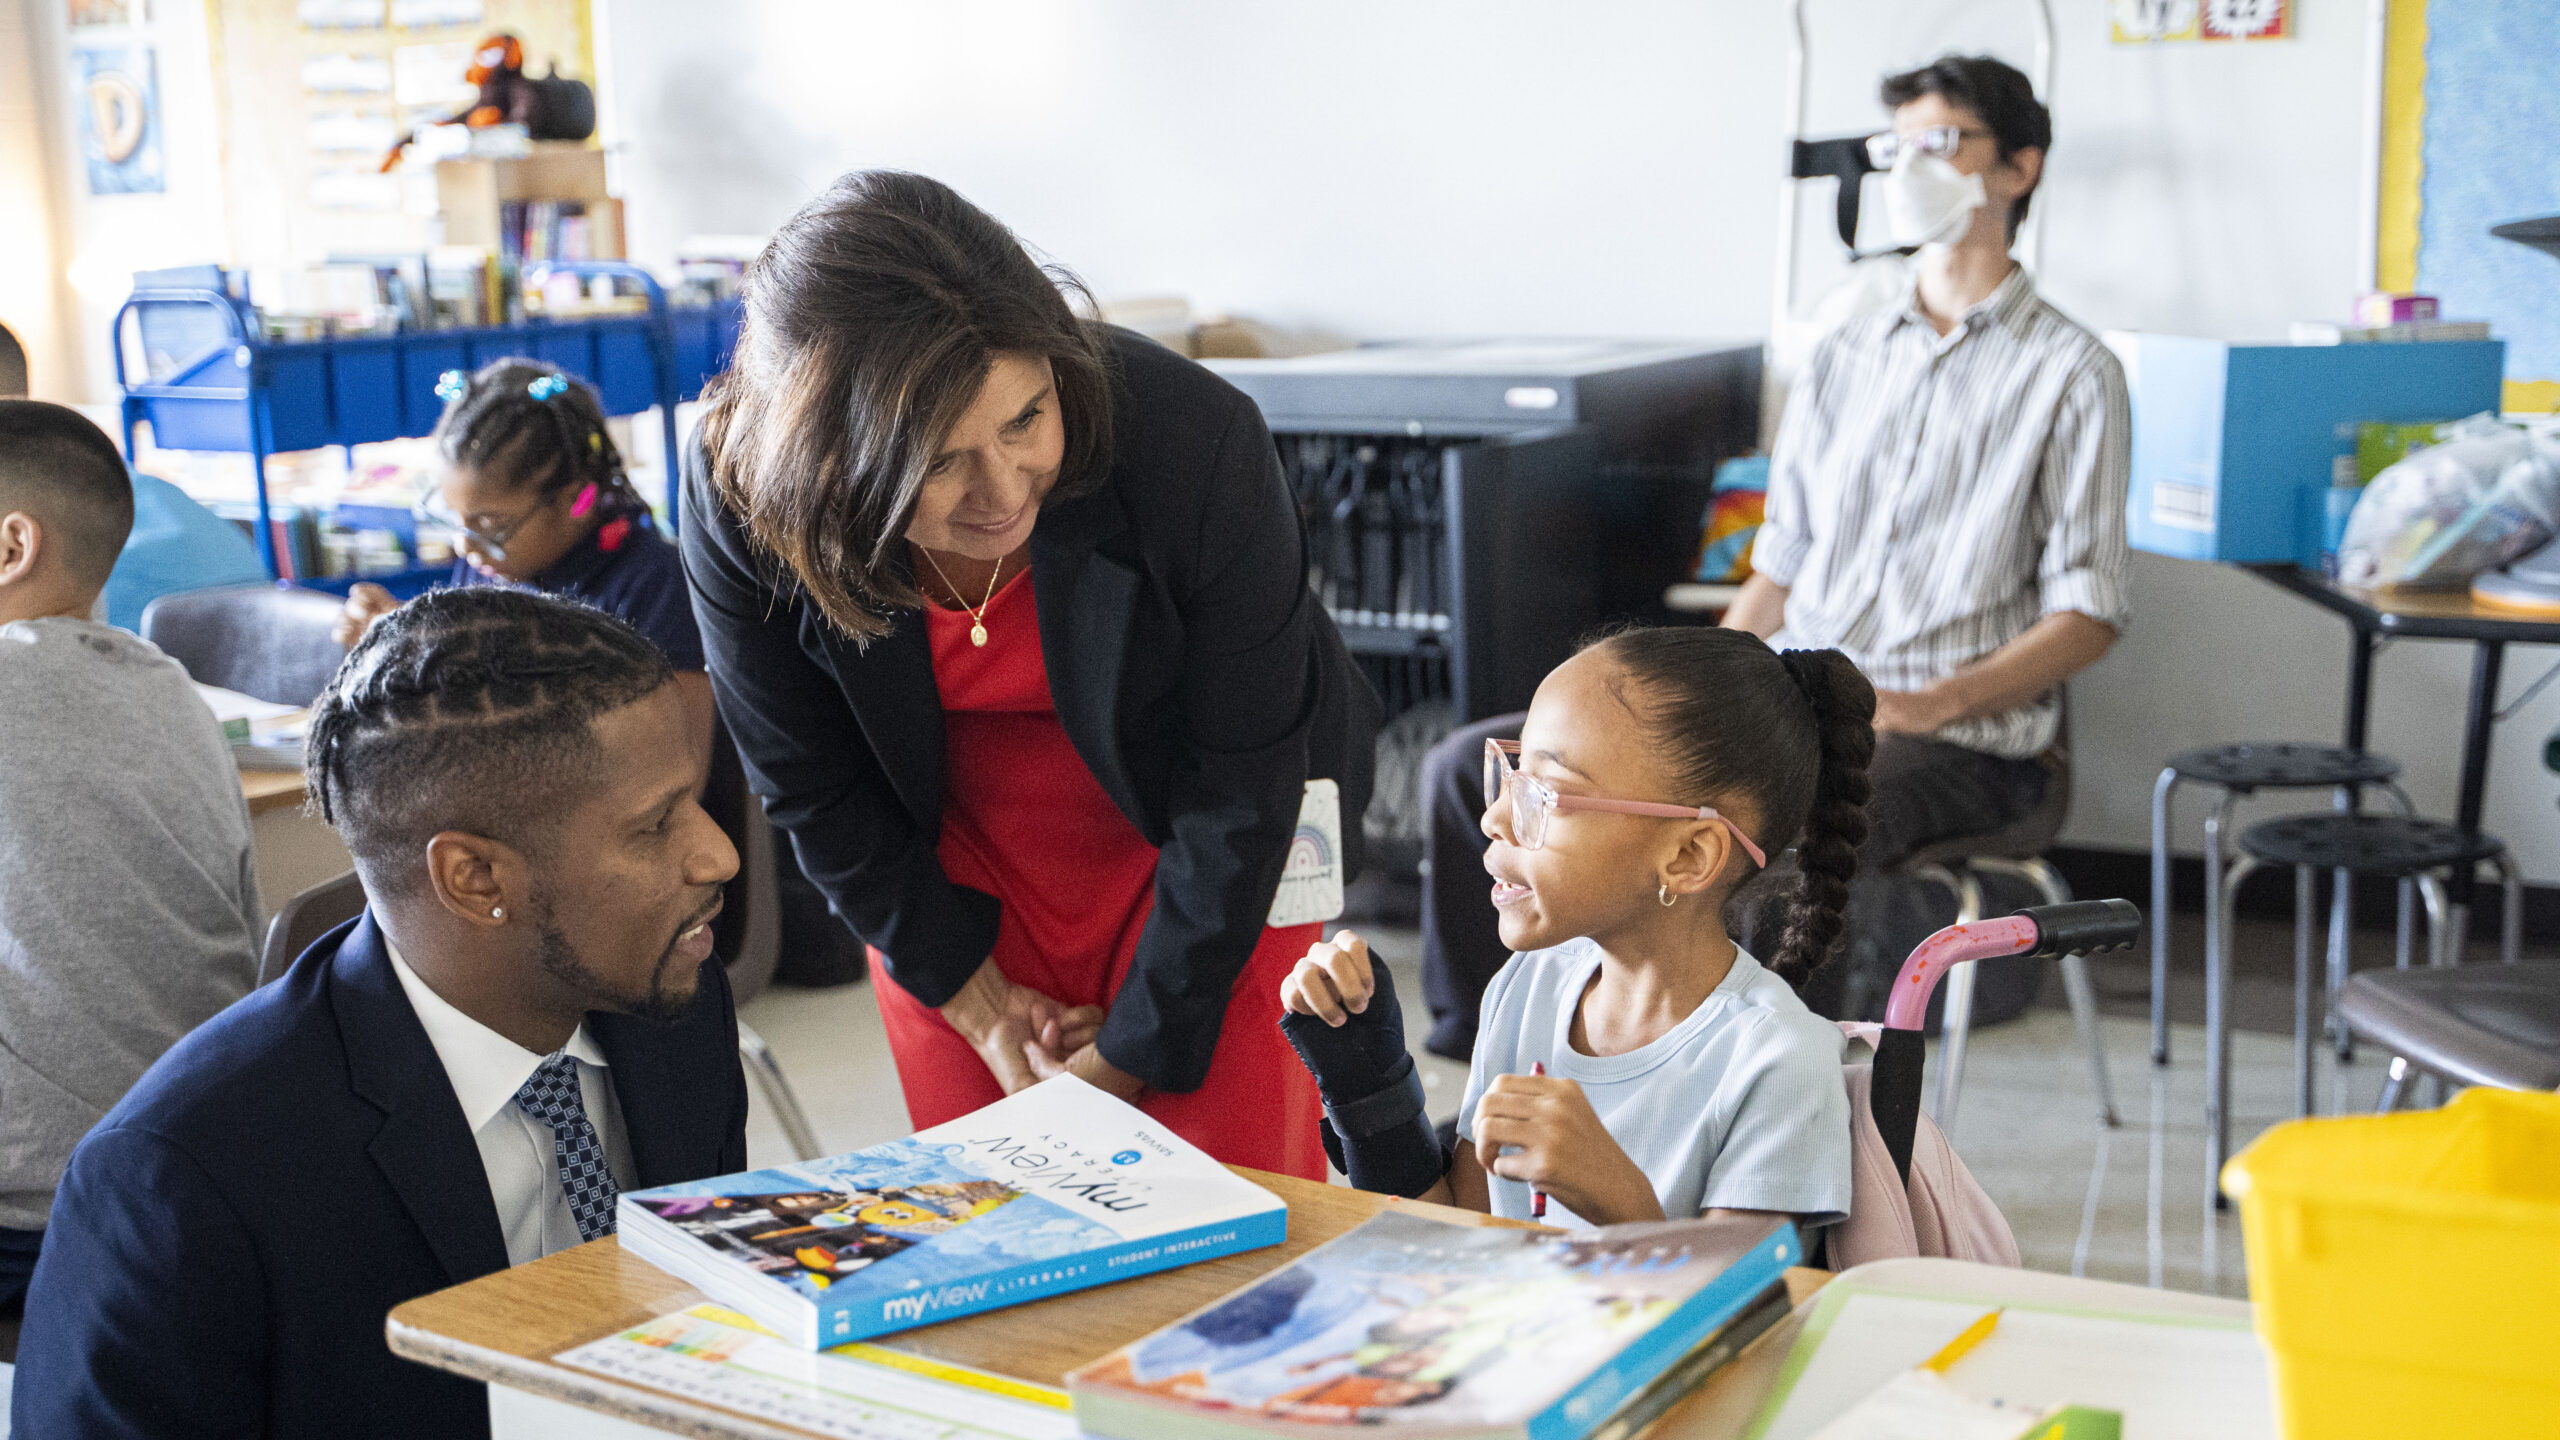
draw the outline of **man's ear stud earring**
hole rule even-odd
[[[493,907],[490,912],[491,918],[503,921],[506,915],[506,913],[503,907]]]

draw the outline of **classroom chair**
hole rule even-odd
[[[2153,1064],[2169,1064],[2168,976],[2170,934],[2169,827],[2175,793],[2186,783],[2214,787],[2220,794],[2204,819],[2204,893],[2207,975],[2215,974],[2221,955],[2223,875],[2231,859],[2225,848],[2235,804],[2261,790],[2329,789],[2337,809],[2352,810],[2364,785],[2384,786],[2405,816],[2415,810],[2397,784],[2398,761],[2358,749],[2310,742],[2235,742],[2185,751],[2172,755],[2155,782],[2151,815],[2152,947],[2151,1010]],[[2331,956],[2334,973],[2343,980],[2345,955],[2342,947]],[[2338,888],[2341,918],[2347,890],[2343,882]]]
[[[287,900],[272,916],[263,942],[256,983],[261,986],[281,977],[296,959],[327,932],[357,917],[367,902],[358,876],[352,869],[346,874],[306,889]]]
[[[1957,926],[1969,925],[1983,918],[1982,874],[2006,875],[2032,883],[2049,906],[2072,901],[2069,886],[2042,856],[2058,838],[2068,816],[2071,788],[2067,700],[2057,741],[2040,758],[2048,773],[2043,799],[2031,813],[1996,833],[1947,839],[1922,848],[1901,866],[1904,873],[1941,885],[1953,895],[1958,905]],[[1965,964],[1947,975],[1947,992],[1940,1023],[1941,1057],[1932,1115],[1939,1129],[1953,1135],[1975,994],[1975,969]],[[2118,1125],[2094,989],[2083,957],[2074,952],[2059,957],[2075,1028],[2087,1054],[2103,1126]]]
[[[746,780],[734,745],[723,730],[714,735],[714,758],[703,796],[704,805],[731,840],[739,855],[739,872],[727,888],[723,913],[715,929],[715,949],[728,973],[735,1005],[741,1009],[770,986],[778,969],[781,949],[781,905],[776,868],[781,862],[776,832]],[[799,1160],[815,1160],[825,1154],[794,1090],[764,1039],[741,1018],[737,1024],[741,1059]]]
[[[278,704],[307,707],[324,691],[348,652],[331,636],[344,601],[324,592],[259,583],[162,595],[143,610],[139,634],[180,663],[194,680]]]
[[[2318,811],[2281,817],[2250,826],[2239,835],[2240,860],[2223,881],[2217,908],[2221,931],[2209,948],[2207,983],[2207,1175],[2216,1177],[2229,1152],[2230,1028],[2228,1015],[2233,945],[2232,916],[2240,883],[2260,868],[2289,865],[2295,874],[2295,1084],[2298,1116],[2312,1112],[2312,918],[2316,872],[2394,879],[2398,887],[2395,969],[2410,969],[2416,901],[2423,900],[2428,920],[2429,967],[2458,966],[2465,938],[2452,923],[2440,876],[2486,864],[2500,872],[2504,893],[2501,959],[2513,966],[2521,941],[2522,879],[2502,841],[2440,820]],[[2328,990],[2333,1004],[2349,985],[2345,964],[2347,928],[2343,907],[2332,906]]]
[[[2463,1084],[2522,1090],[2560,1091],[2560,963],[2373,971],[2351,977],[2334,1002],[2340,1019],[2364,1037],[2384,1047],[2394,1056],[2376,1108],[2385,1114],[2399,1107],[2410,1075],[2421,1072]]]

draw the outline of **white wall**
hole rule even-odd
[[[56,78],[41,69],[33,10],[43,8],[39,0],[0,0],[0,319],[27,349],[32,393],[58,393],[67,385],[74,364],[65,325],[57,259],[52,146],[53,115],[47,82]]]
[[[34,128],[44,148],[53,254],[43,273],[59,279],[55,298],[61,312],[60,364],[49,382],[35,386],[37,396],[68,402],[111,402],[116,394],[106,332],[138,269],[228,260],[234,251],[216,110],[208,6],[163,0],[149,7],[149,25],[114,37],[153,46],[167,186],[163,194],[89,195],[73,106],[82,102],[70,81],[72,37],[61,0],[0,0],[20,21],[43,123]],[[0,89],[0,137],[6,134],[7,91]],[[0,250],[0,267],[20,264],[13,251]],[[8,14],[0,10],[0,44],[5,44]],[[7,76],[5,53],[0,55],[0,79]]]

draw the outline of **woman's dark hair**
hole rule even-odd
[[[647,696],[673,678],[657,648],[618,618],[575,602],[496,586],[432,590],[377,621],[354,648],[312,710],[305,747],[307,785],[324,819],[335,825],[377,893],[407,894],[417,882],[417,860],[430,837],[447,830],[483,835],[537,854],[558,818],[574,809],[602,759],[590,722]]]
[[[1887,109],[1896,109],[1931,94],[1972,111],[1991,133],[2001,159],[2007,161],[2029,147],[2049,154],[2052,138],[2051,114],[2038,98],[2028,77],[2013,67],[1992,57],[1947,54],[1917,69],[1887,77],[1880,85],[1880,100]],[[2013,238],[2028,212],[2032,190],[2014,200],[2008,219],[2008,231]]]
[[[1625,699],[1649,731],[1676,782],[1673,803],[1715,804],[1719,798],[1746,797],[1759,815],[1752,837],[1770,855],[1794,843],[1799,872],[1778,951],[1767,967],[1794,986],[1830,958],[1840,939],[1857,849],[1867,836],[1868,767],[1874,748],[1875,690],[1839,650],[1775,651],[1748,631],[1684,626],[1625,630],[1594,643],[1634,681]]]
[[[920,604],[901,541],[926,468],[1002,352],[1041,356],[1051,364],[1067,449],[1051,500],[1082,493],[1100,482],[1112,452],[1112,382],[1101,326],[1076,315],[1064,292],[1085,293],[1071,275],[1036,264],[1009,230],[942,183],[909,172],[865,171],[846,175],[782,226],[747,271],[743,326],[731,368],[712,388],[702,429],[711,483],[759,547],[780,560],[828,621],[860,643],[887,632],[887,611]]]
[[[627,479],[624,462],[608,431],[601,405],[593,389],[549,365],[531,359],[507,358],[491,362],[470,375],[447,371],[437,389],[448,401],[433,433],[441,456],[447,463],[468,465],[509,489],[530,488],[546,503],[575,488],[593,483],[606,510],[646,506]]]

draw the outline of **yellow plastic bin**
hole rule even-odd
[[[2340,1440],[2344,1437],[2560,1436],[2560,1095],[2472,1089],[2437,1112],[2301,1121],[2275,1126],[2225,1167],[2221,1183],[2240,1205],[2258,1330],[2269,1352],[2281,1427],[2288,1440]]]

